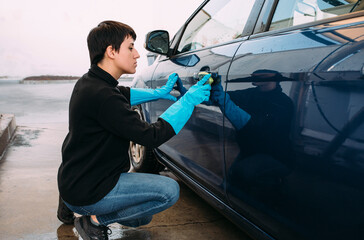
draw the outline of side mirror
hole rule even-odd
[[[167,31],[161,30],[157,30],[155,31],[149,32],[146,36],[145,46],[146,50],[163,55],[167,55],[167,54],[169,50],[169,34]]]

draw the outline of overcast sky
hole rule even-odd
[[[172,36],[184,22],[204,0],[62,0],[58,1],[52,0],[0,0],[0,76],[19,76],[24,77],[32,75],[43,75],[47,74],[60,75],[73,75],[80,76],[89,69],[89,60],[86,39],[90,30],[103,20],[117,20],[129,25],[137,32],[137,39],[135,45],[141,56],[138,65],[137,72],[147,65],[146,52],[143,46],[146,33],[152,30],[161,29],[168,30]]]

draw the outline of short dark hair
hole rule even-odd
[[[114,50],[119,51],[120,46],[123,41],[129,36],[136,40],[136,34],[133,29],[129,26],[123,23],[115,21],[103,21],[96,27],[91,30],[87,38],[87,41],[90,58],[91,64],[96,64],[103,59],[106,48],[111,45]]]

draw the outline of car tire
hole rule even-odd
[[[129,149],[130,167],[130,172],[137,172],[152,173],[156,174],[165,169],[164,165],[161,164],[156,158],[154,154],[153,149],[149,148],[133,142],[131,140]],[[141,109],[141,108],[140,104],[139,106],[133,106],[132,109],[138,113],[140,115],[141,119],[145,120]]]

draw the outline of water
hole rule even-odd
[[[0,79],[0,113],[14,114],[17,125],[24,126],[28,126],[36,124],[51,123],[68,123],[68,113],[69,101],[76,81],[48,81],[44,82],[40,81],[37,82],[31,81],[22,85],[21,80],[16,79],[6,80]],[[118,84],[125,86],[130,86],[131,82],[131,79],[120,79]]]
[[[0,81],[0,113],[14,114],[17,125],[25,126],[27,125],[47,123],[68,123],[68,107],[70,98],[75,82],[55,83],[22,84],[17,80],[13,80],[11,81]]]

